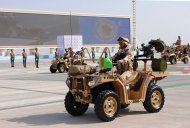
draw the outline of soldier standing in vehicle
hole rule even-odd
[[[83,46],[81,49],[81,55],[84,59],[85,55],[85,48]]]
[[[177,45],[181,45],[181,41],[182,43],[181,38],[179,35],[178,38],[175,44]]]
[[[13,49],[11,49],[10,56],[11,63],[11,67],[14,67],[15,54],[13,51]]]
[[[114,55],[112,59],[113,61],[114,62],[118,64],[117,66],[118,72],[121,76],[121,74],[126,74],[124,75],[126,78],[130,77],[131,74],[133,69],[132,66],[132,56],[131,52],[130,52],[128,47],[129,41],[127,38],[123,37],[119,37],[117,41],[118,41],[120,47],[119,48],[118,52]]]
[[[59,60],[59,53],[58,48],[56,48],[55,55],[55,59],[58,60]]]
[[[23,59],[23,65],[26,69],[26,64],[27,54],[24,48],[22,53]]]
[[[39,65],[39,52],[37,48],[35,48],[35,62],[36,68],[39,68],[38,63]]]

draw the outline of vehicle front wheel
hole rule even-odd
[[[172,64],[176,64],[177,62],[176,58],[173,56],[172,55],[169,59],[170,63]]]
[[[96,114],[101,120],[106,122],[114,120],[117,116],[120,109],[120,104],[118,95],[115,92],[107,90],[105,91],[100,92],[100,93],[97,97],[95,101],[95,110]]]
[[[64,64],[60,64],[59,63],[58,68],[59,73],[61,73],[65,72],[66,69]]]
[[[163,107],[165,100],[164,92],[163,91],[159,86],[155,85],[153,86],[152,86],[148,88],[145,100],[143,104],[144,108],[148,111],[146,112],[152,113],[159,112]]]
[[[183,61],[185,63],[183,64],[188,64],[189,59],[185,57]]]
[[[84,114],[87,110],[89,106],[89,104],[81,104],[80,102],[76,102],[71,92],[70,91],[66,94],[65,101],[65,107],[68,113],[74,116],[79,116]]]
[[[52,64],[50,67],[50,72],[52,73],[56,73],[57,69],[54,69]]]

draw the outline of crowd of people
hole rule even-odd
[[[128,48],[129,40],[127,38],[121,37],[118,40],[119,45],[120,45],[118,53],[115,54],[115,56],[113,56],[113,61],[118,61],[120,60],[121,64],[122,62],[121,66],[124,65],[122,66],[126,65],[122,63],[126,60],[126,56],[130,55],[129,49]],[[82,57],[86,56],[84,54],[84,49],[82,46],[81,51],[79,51],[75,53],[72,48],[65,49],[65,51],[63,55],[63,56],[59,54],[59,52],[58,48],[56,48],[55,55],[55,59],[58,60],[62,57],[62,59],[67,59],[71,57],[73,57],[77,54],[78,56]],[[39,54],[40,56],[39,52],[37,48],[35,48],[35,55],[34,53],[35,59],[35,64],[36,68],[39,68],[39,57],[40,59]],[[27,53],[24,48],[22,52],[23,66],[25,69],[27,64],[27,62],[26,64],[27,60]],[[14,67],[15,58],[15,54],[13,50],[14,49],[11,49],[10,54],[11,67]],[[93,47],[91,50],[92,59],[94,60],[95,58],[95,51]],[[131,68],[130,64],[126,64],[130,67],[128,67],[127,68]],[[127,69],[125,68],[127,67],[123,67],[123,68]]]
[[[35,48],[35,55],[34,53],[35,57],[35,64],[36,68],[39,68],[39,52],[37,48]],[[27,60],[27,54],[24,48],[22,52],[23,63],[23,67],[26,68],[27,62],[26,64]],[[11,67],[14,67],[15,58],[15,54],[13,50],[14,49],[11,49],[10,56],[11,63]]]

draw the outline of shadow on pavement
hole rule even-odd
[[[78,116],[74,117],[67,113],[51,113],[49,114],[33,115],[25,117],[15,118],[11,119],[7,119],[7,121],[21,123],[23,123],[36,126],[43,125],[45,126],[49,125],[64,124],[72,125],[87,124],[103,123],[105,123],[98,119],[98,118],[93,110],[93,108],[90,108],[90,111],[86,113],[82,116]],[[145,111],[129,111],[129,109],[122,109],[120,112],[118,117],[124,117],[122,116],[132,115],[147,114],[147,112]]]
[[[96,116],[94,112],[90,113],[87,113],[82,116],[73,117],[67,113],[55,113],[47,114],[37,115],[33,115],[25,117],[9,119],[6,121],[21,123],[37,126],[41,125],[40,126],[44,125],[44,126],[60,124],[76,125],[83,124],[89,124],[98,123],[102,123]]]
[[[145,111],[146,110],[142,111],[135,111],[131,110],[128,108],[124,109],[121,109],[119,115],[119,117],[121,117],[129,115],[136,115],[147,114],[151,114]]]

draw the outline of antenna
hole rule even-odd
[[[133,8],[132,6],[133,10],[133,50],[136,50],[137,41],[135,40],[137,39],[136,34],[136,0],[132,0],[132,2]]]
[[[71,47],[73,47],[72,42],[72,34],[73,36],[72,27],[72,21],[71,10],[70,13],[70,24],[71,36]]]

